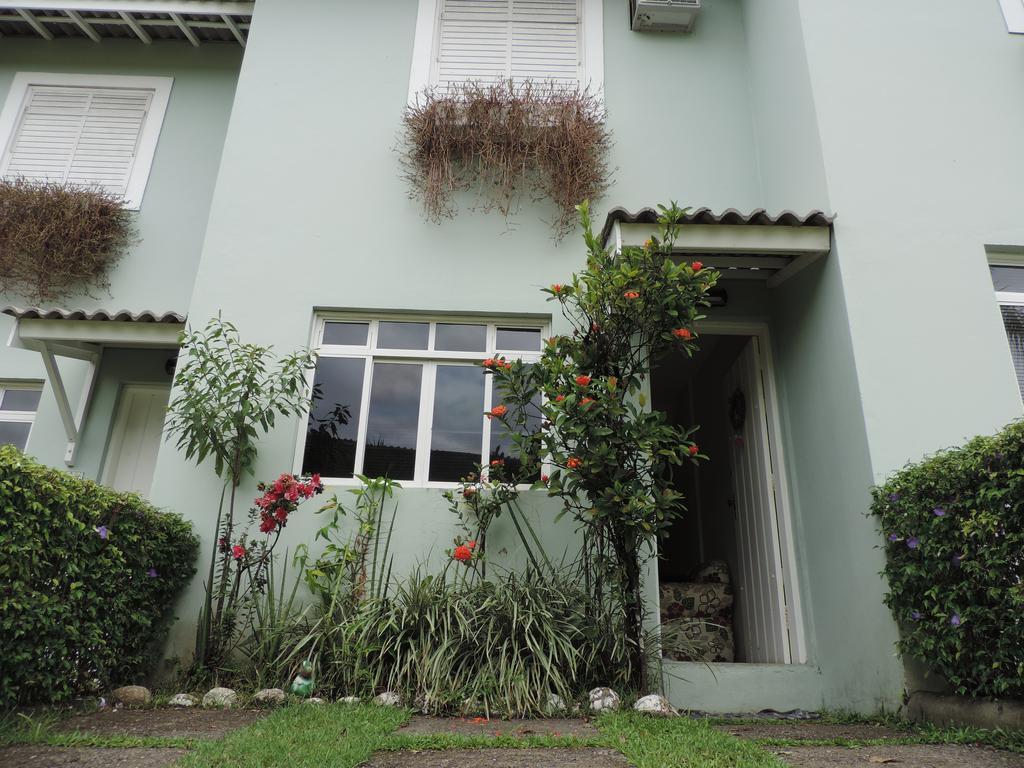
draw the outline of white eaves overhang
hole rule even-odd
[[[229,42],[245,47],[254,8],[252,0],[0,0],[0,38],[34,37],[47,40],[70,39],[87,39],[97,43],[105,39],[134,39],[147,45],[164,40],[184,40],[197,47],[204,43]]]
[[[816,210],[802,216],[786,211],[774,216],[761,209],[745,214],[731,208],[717,215],[707,208],[690,209],[683,220],[674,250],[689,257],[699,257],[708,266],[720,270],[723,279],[751,279],[766,280],[768,287],[775,287],[830,252],[834,216]],[[640,246],[658,231],[658,211],[647,207],[633,214],[622,208],[614,208],[607,216],[601,234],[601,243],[618,251],[623,247]]]
[[[68,440],[64,463],[73,467],[82,427],[85,421],[98,371],[102,350],[107,347],[125,348],[178,349],[180,332],[184,329],[185,316],[174,312],[157,313],[149,311],[134,313],[127,311],[44,309],[33,307],[25,308],[6,306],[0,312],[17,320],[8,342],[10,347],[40,352]],[[58,356],[85,361],[88,367],[85,384],[76,407],[71,404],[56,360]]]

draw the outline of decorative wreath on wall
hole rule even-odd
[[[728,407],[728,412],[729,420],[734,432],[737,436],[741,434],[745,425],[746,415],[746,399],[744,393],[738,388],[729,396]]]

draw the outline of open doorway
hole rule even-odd
[[[658,564],[661,623],[665,657],[673,660],[708,662],[792,663],[801,661],[797,598],[792,577],[792,552],[788,536],[778,442],[775,435],[775,407],[764,333],[703,333],[699,350],[691,359],[676,355],[663,360],[651,374],[652,407],[665,413],[672,424],[701,426],[695,438],[710,461],[676,468],[672,482],[685,494],[688,511],[676,522],[661,547]]]

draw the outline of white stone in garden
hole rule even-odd
[[[230,708],[236,704],[237,700],[237,695],[235,691],[229,688],[221,687],[215,687],[207,692],[202,699],[202,705],[205,707]]]
[[[322,704],[327,703],[325,699],[318,697],[310,697],[304,701],[309,704]]]
[[[564,712],[566,709],[566,704],[564,699],[559,695],[554,693],[550,693],[548,699],[548,707],[550,711]]]
[[[352,705],[360,703],[360,698],[357,696],[346,696],[339,699],[339,703],[347,704]]]
[[[197,698],[187,693],[177,693],[168,701],[168,706],[185,708],[197,706],[198,702]]]
[[[391,691],[387,691],[377,695],[374,699],[374,703],[379,706],[396,707],[401,705],[401,698],[398,693]]]
[[[620,705],[620,698],[616,692],[610,688],[606,687],[598,687],[589,692],[590,709],[595,712],[614,711],[619,709]]]
[[[656,694],[650,694],[639,699],[634,705],[634,710],[654,716],[663,717],[673,717],[679,714],[663,696]]]
[[[284,702],[286,698],[285,692],[279,688],[271,688],[258,691],[253,697],[253,702],[263,705],[267,705],[280,704]]]
[[[111,693],[111,700],[115,703],[131,706],[148,704],[152,698],[151,692],[146,687],[135,685],[130,685],[114,689]]]

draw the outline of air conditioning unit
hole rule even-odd
[[[701,0],[630,0],[631,10],[631,30],[638,31],[677,32],[691,32],[701,7]]]

